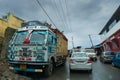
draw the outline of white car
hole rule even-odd
[[[92,61],[97,61],[97,58],[96,53],[92,52],[86,52],[86,53],[90,58]]]
[[[92,70],[92,61],[91,60],[85,52],[76,52],[72,53],[72,54],[69,60],[69,65],[70,71],[73,70],[88,70],[91,74]]]

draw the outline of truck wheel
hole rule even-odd
[[[50,62],[48,66],[47,65],[44,71],[46,77],[48,77],[52,75],[53,69],[53,63],[51,59]]]
[[[90,73],[92,73],[92,69],[91,69],[87,71]]]

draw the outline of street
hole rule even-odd
[[[41,73],[42,74],[37,73],[37,74],[32,73],[28,73],[23,76],[26,76],[32,79],[33,80],[119,80],[120,69],[112,66],[110,63],[105,63],[105,64],[100,62],[98,59],[97,62],[93,62],[93,66],[92,64],[93,69],[92,73],[90,73],[87,71],[74,71],[70,73],[69,70],[69,68],[68,61],[67,61],[65,66],[61,66],[56,68],[54,71],[53,75],[47,78]]]

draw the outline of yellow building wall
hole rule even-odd
[[[3,37],[4,37],[5,29],[6,29],[8,25],[7,21],[6,21],[2,19],[0,19],[0,36]]]
[[[21,23],[25,22],[25,20],[23,20],[17,17],[10,13],[7,15],[9,16],[8,21],[8,26],[12,28],[17,29],[21,27]]]
[[[0,21],[0,36],[3,36],[4,38],[5,31],[7,27],[11,27],[12,28],[17,29],[21,27],[21,23],[25,22],[26,21],[15,16],[11,13],[8,13],[8,14],[5,19],[1,18]]]

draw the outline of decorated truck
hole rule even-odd
[[[45,23],[38,21],[29,21],[27,22],[22,24],[20,29],[17,30],[12,37],[12,38],[9,43],[8,52],[8,62],[11,70],[17,71],[34,72],[43,72],[46,76],[50,76],[52,74],[53,70],[55,67],[65,63],[66,59],[66,58],[68,55],[68,41],[64,34],[57,29],[56,28],[52,28],[48,23],[44,22]]]

